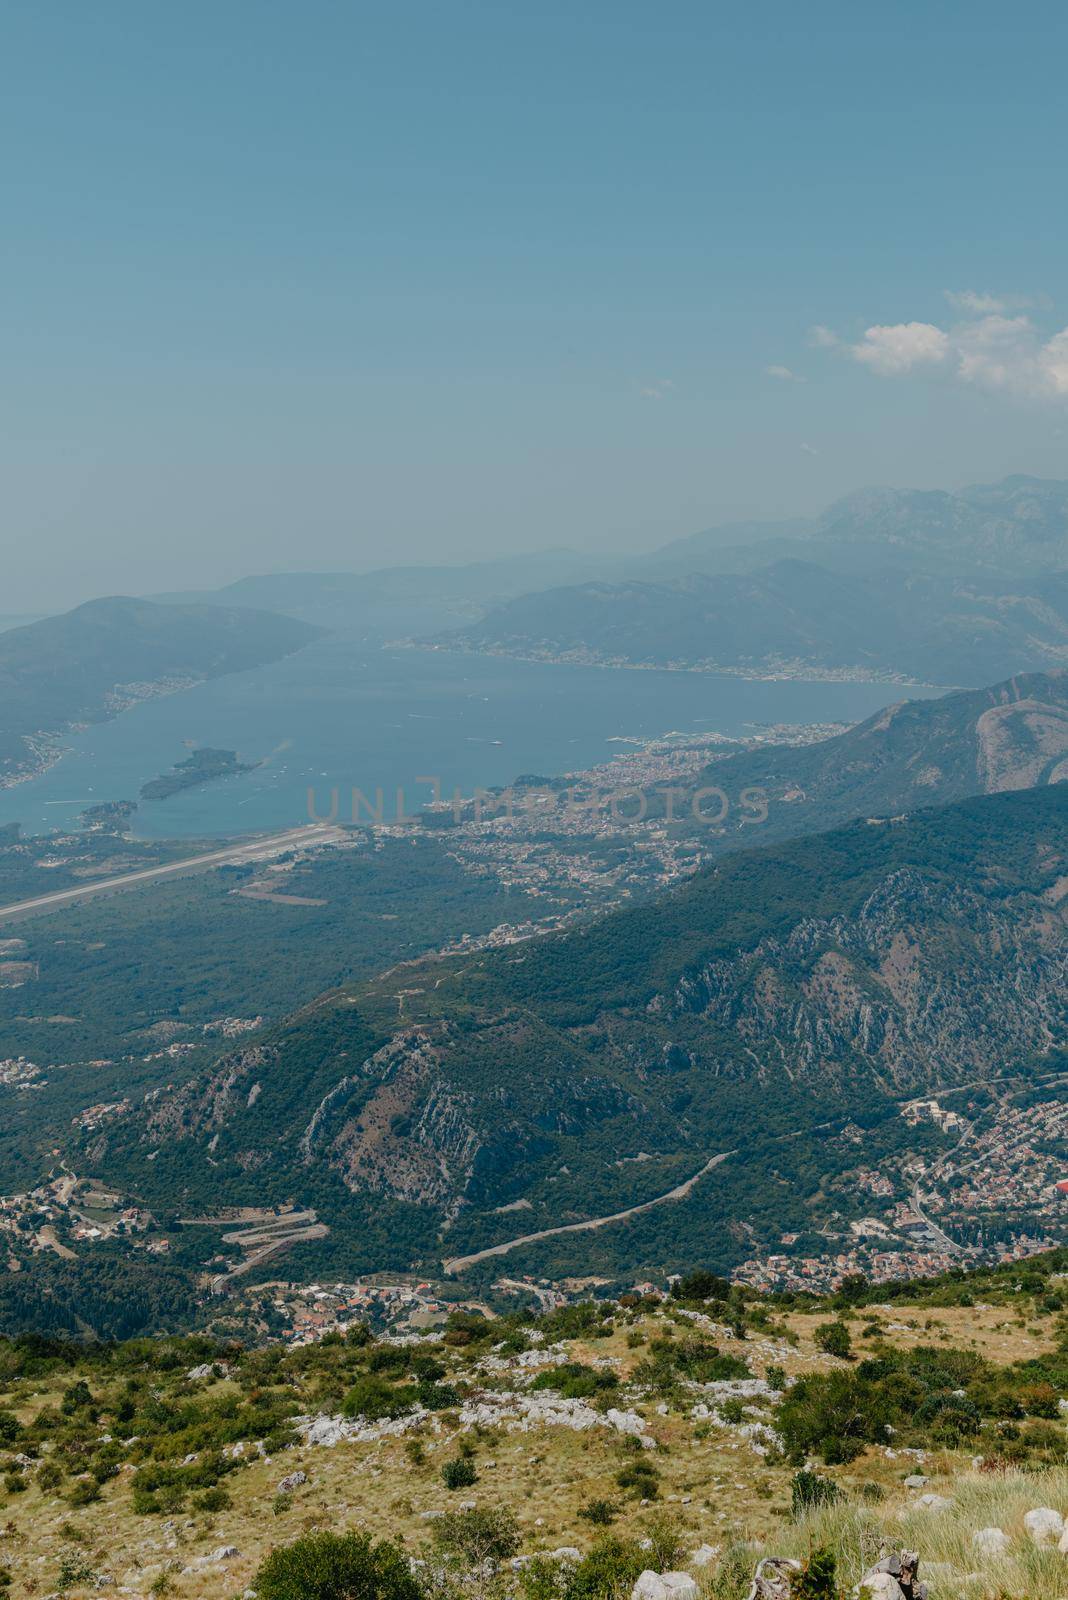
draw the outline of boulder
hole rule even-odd
[[[706,1542],[691,1554],[689,1561],[690,1566],[696,1568],[702,1568],[708,1565],[718,1556],[720,1547]]]
[[[297,1470],[285,1476],[278,1484],[277,1489],[278,1494],[289,1494],[308,1481],[306,1473],[302,1470]]]
[[[1065,1531],[1062,1535],[1058,1545],[1059,1551],[1063,1554],[1068,1554],[1068,1526],[1066,1526]]]
[[[950,1508],[953,1502],[949,1499],[936,1493],[925,1493],[919,1497],[916,1503],[918,1506],[933,1512],[941,1512]]]
[[[987,1527],[974,1532],[971,1541],[971,1547],[976,1554],[986,1558],[996,1558],[1006,1554],[1011,1547],[1011,1539],[1000,1527]]]
[[[904,1487],[911,1489],[922,1489],[926,1487],[930,1480],[926,1475],[917,1473],[907,1476],[904,1480]]]
[[[685,1572],[673,1571],[662,1573],[646,1570],[638,1578],[633,1588],[631,1600],[698,1600],[698,1587],[691,1575]]]
[[[1024,1517],[1024,1528],[1033,1543],[1038,1547],[1058,1544],[1065,1530],[1064,1520],[1060,1513],[1048,1506],[1029,1510]]]
[[[902,1600],[903,1590],[893,1575],[882,1572],[870,1572],[861,1580],[860,1593],[864,1600]]]
[[[927,1586],[918,1580],[919,1557],[916,1552],[901,1550],[884,1557],[862,1577],[859,1586],[859,1594],[863,1600],[927,1600]]]
[[[240,1553],[236,1546],[228,1545],[218,1546],[214,1551],[196,1558],[184,1570],[188,1572],[192,1572],[239,1557]]]

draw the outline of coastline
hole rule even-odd
[[[964,686],[939,684],[889,671],[877,671],[861,667],[820,668],[809,663],[783,662],[773,667],[750,668],[704,660],[697,662],[655,662],[606,657],[589,651],[536,652],[491,648],[477,649],[462,645],[439,643],[410,638],[389,641],[385,648],[411,651],[523,662],[534,665],[564,666],[649,672],[666,672],[772,683],[777,682],[869,684],[888,684],[903,688],[953,690]]]

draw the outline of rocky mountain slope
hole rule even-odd
[[[0,633],[0,783],[31,769],[41,760],[40,736],[54,736],[75,723],[105,720],[126,706],[160,691],[273,661],[302,647],[317,635],[318,630],[302,622],[263,612],[215,607],[158,605],[126,597],[93,601],[61,615]]]
[[[1049,673],[1023,674],[986,689],[960,691],[935,699],[905,701],[889,707],[840,735],[806,746],[769,744],[712,762],[689,779],[687,789],[695,792],[710,785],[721,789],[732,803],[714,847],[717,852],[818,831],[857,817],[889,817],[982,794],[991,794],[1068,781],[1068,670]],[[737,803],[743,792],[760,790],[768,813],[757,827],[752,806],[747,814]],[[689,820],[684,797],[675,804],[676,813]]]
[[[159,1093],[111,1136],[93,1138],[78,1157],[153,1200],[179,1206],[311,1198],[344,1237],[342,1196],[404,1229],[413,1260],[425,1261],[550,1226],[624,1209],[671,1188],[719,1152],[744,1149],[738,1204],[765,1211],[779,1230],[849,1153],[811,1132],[861,1118],[893,1123],[898,1100],[931,1087],[984,1079],[1046,1059],[1065,1042],[1065,961],[1068,950],[1068,790],[1057,786],[975,800],[892,823],[857,823],[830,833],[732,857],[670,896],[571,932],[485,954],[402,966],[368,986],[330,995],[230,1054],[205,1078],[174,1094]],[[715,1183],[708,1179],[686,1202],[693,1250],[715,1235],[717,1259],[738,1258],[742,1242],[723,1236]],[[670,1206],[646,1214],[630,1265],[635,1267],[677,1221]],[[804,1158],[797,1192],[767,1195],[770,1174]]]

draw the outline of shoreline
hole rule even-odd
[[[384,649],[522,662],[534,665],[685,674],[767,683],[794,682],[818,685],[836,684],[881,685],[952,692],[967,685],[945,685],[892,673],[869,671],[861,668],[823,669],[798,664],[795,670],[784,664],[781,669],[751,669],[705,661],[697,663],[663,663],[600,657],[592,654],[537,654],[493,648],[477,649],[409,639],[388,641]]]

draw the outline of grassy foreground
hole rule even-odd
[[[1039,1506],[1068,1516],[1068,1348],[1058,1258],[976,1284],[953,1284],[880,1303],[758,1304],[713,1281],[663,1301],[634,1297],[495,1322],[464,1312],[419,1343],[376,1342],[359,1324],[303,1348],[218,1346],[201,1337],[79,1347],[31,1339],[0,1341],[0,1588],[15,1596],[114,1594],[199,1599],[243,1594],[271,1551],[320,1530],[365,1532],[395,1542],[410,1559],[432,1562],[436,1538],[465,1505],[510,1520],[520,1557],[618,1549],[611,1572],[557,1560],[553,1582],[502,1562],[492,1595],[527,1600],[621,1600],[633,1562],[660,1570],[689,1567],[707,1600],[742,1600],[761,1554],[807,1557],[822,1547],[834,1551],[842,1595],[883,1552],[902,1545],[918,1550],[933,1600],[1061,1600],[1068,1595],[1068,1555],[1034,1546],[1022,1519]],[[1009,1544],[997,1558],[976,1551],[971,1538],[983,1528],[1001,1529]]]

